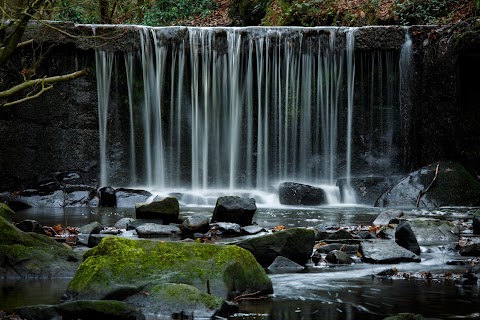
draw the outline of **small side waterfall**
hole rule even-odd
[[[389,70],[396,56],[371,53],[360,54],[355,51],[356,28],[155,28],[138,27],[140,52],[125,52],[123,57],[125,69],[116,72],[125,72],[126,91],[119,90],[127,112],[120,116],[125,132],[123,150],[114,156],[109,154],[107,120],[111,77],[114,54],[97,50],[97,71],[99,98],[101,152],[101,185],[146,187],[169,191],[182,190],[271,190],[281,181],[288,180],[313,184],[334,186],[338,178],[345,177],[349,191],[351,177],[365,168],[366,158],[389,156],[395,152],[392,142],[395,129],[388,125],[382,127],[378,120],[389,122],[398,103],[389,101],[398,100],[398,70]],[[122,158],[121,171],[113,172],[108,162]],[[363,127],[355,124],[360,118],[370,130],[377,126],[367,139]],[[362,98],[366,85],[371,95],[366,107]],[[347,202],[353,202],[353,192],[342,195]],[[378,151],[378,144],[371,142],[377,138],[388,142],[379,144],[383,151]],[[376,114],[376,110],[389,110],[384,116]],[[374,137],[379,128],[386,137]],[[360,68],[355,67],[359,58]]]

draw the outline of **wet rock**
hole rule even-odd
[[[130,225],[135,219],[131,218],[122,218],[115,223],[114,228],[119,229],[123,229],[128,230]]]
[[[434,219],[417,218],[419,219],[409,219],[408,222],[416,237],[418,242],[427,241],[434,241],[455,242],[459,240],[459,235],[456,233],[457,229],[454,224],[446,221],[441,221]]]
[[[236,223],[242,226],[252,225],[253,217],[257,208],[254,198],[244,198],[236,196],[225,196],[218,198],[213,214],[212,218],[212,222],[227,222]]]
[[[349,182],[344,178],[338,179],[336,184],[339,188],[343,202],[345,193],[350,191],[354,193],[356,204],[363,204],[373,206],[379,197],[395,182],[397,178],[378,176],[370,176],[368,177],[358,177],[350,178]]]
[[[240,241],[237,245],[251,252],[263,267],[267,267],[274,261],[277,256],[283,256],[301,265],[305,265],[310,258],[315,240],[314,230],[302,228],[294,228],[270,234],[256,237]]]
[[[318,251],[320,250],[315,250],[311,257],[311,259],[314,264],[314,265],[318,265],[323,259],[323,258],[320,252]]]
[[[86,245],[90,248],[92,248],[98,246],[104,238],[109,237],[114,237],[114,235],[108,234],[92,234],[88,236],[87,244]]]
[[[90,223],[79,228],[78,231],[79,233],[84,234],[99,234],[100,232],[100,231],[104,229],[104,226],[98,222],[96,221],[91,223]]]
[[[354,237],[349,231],[342,229],[341,229],[331,232],[324,232],[320,231],[315,233],[315,239],[316,241],[327,240],[346,240],[353,239]]]
[[[148,203],[142,203],[136,205],[136,219],[157,219],[162,220],[163,224],[176,223],[178,222],[179,214],[179,203],[177,198],[173,197],[167,197],[162,199],[157,196],[152,202]]]
[[[333,250],[326,255],[325,260],[330,263],[335,264],[350,264],[354,263],[354,260],[346,253],[342,251],[338,250]]]
[[[136,230],[137,233],[140,238],[150,238],[170,236],[177,235],[181,234],[181,231],[179,227],[171,225],[164,225],[152,223],[146,223],[137,227]]]
[[[215,223],[211,225],[211,233],[217,235],[229,235],[236,236],[241,235],[241,227],[240,225],[235,223],[219,222],[220,223]]]
[[[144,315],[133,307],[122,301],[110,300],[84,300],[78,301],[66,302],[55,306],[56,311],[65,319],[114,319],[137,320],[142,320],[146,319]]]
[[[269,271],[279,271],[277,272],[294,271],[302,270],[305,268],[304,267],[289,259],[282,256],[278,256],[268,268]]]
[[[420,262],[421,260],[419,256],[408,250],[398,245],[395,241],[387,240],[364,240],[360,245],[359,252],[361,253],[363,261],[369,263],[387,264],[388,263],[413,262]]]
[[[134,208],[137,203],[145,203],[152,195],[150,192],[143,190],[128,189],[124,188],[116,189],[115,196],[116,194],[116,206],[120,208]]]
[[[297,183],[293,182],[284,182],[279,185],[279,199],[281,204],[288,205],[319,205],[326,204],[327,200],[325,192],[323,189],[304,184]]]
[[[402,211],[396,210],[388,210],[379,214],[373,222],[373,225],[380,226],[384,226],[393,223],[398,223],[401,216],[402,218],[404,214]]]
[[[455,284],[463,286],[472,286],[477,284],[478,280],[478,278],[476,274],[467,272],[467,273],[462,276],[462,278],[458,279],[456,279]]]
[[[460,246],[460,250],[459,251],[462,256],[480,256],[480,242],[470,242],[462,246]]]
[[[330,243],[332,244],[321,245],[319,246],[315,245],[315,249],[321,253],[327,254],[332,251],[335,250],[339,250],[349,254],[354,254],[358,251],[359,247],[358,245],[347,244],[339,243]]]
[[[43,230],[42,225],[39,224],[36,220],[26,219],[19,223],[15,224],[15,226],[19,229],[24,232],[31,232],[43,234]]]
[[[364,239],[373,239],[377,238],[376,234],[371,232],[367,230],[363,230],[356,233],[359,238]]]
[[[102,207],[117,207],[115,191],[112,187],[108,187],[103,187],[98,190],[99,198],[99,206]]]
[[[196,213],[184,220],[181,225],[181,230],[182,228],[183,232],[193,233],[197,232],[202,233],[206,233],[210,228],[210,224],[209,226],[210,219],[209,215],[202,213]]]
[[[27,189],[15,194],[11,194],[9,201],[11,203],[15,203],[19,207],[55,207],[57,208],[64,207],[64,194],[62,190],[53,190],[52,191],[53,187],[47,187],[44,189]],[[51,183],[54,187],[59,187],[57,184]]]
[[[438,176],[428,191],[419,199],[418,206],[428,208],[446,206],[480,206],[480,183],[474,177],[470,175],[462,165],[454,162],[437,162],[411,173],[402,179],[388,190],[380,197],[375,205],[380,207],[413,206],[417,206],[417,198],[421,192],[426,190],[434,178],[437,164],[439,165]]]
[[[99,204],[99,200],[94,189],[90,189],[84,190],[83,186],[78,188],[69,188],[68,190],[64,190],[64,198],[65,196],[64,205],[66,207],[97,207]]]
[[[141,292],[128,297],[125,301],[129,304],[137,308],[144,310],[149,314],[155,314],[156,318],[169,319],[213,319],[226,302],[223,299],[209,294],[193,286],[179,283],[168,283],[150,287],[148,296]]]
[[[473,215],[473,224],[472,222],[473,232],[475,234],[480,235],[480,210],[477,210]]]
[[[388,269],[384,270],[376,274],[377,276],[384,277],[389,277],[394,276],[397,272],[397,270],[395,269]]]
[[[165,242],[146,240],[141,241],[124,239],[119,237],[110,237],[103,240],[100,245],[84,253],[84,261],[69,284],[64,299],[69,300],[100,300],[112,298],[128,301],[130,296],[135,300],[136,306],[143,311],[152,306],[150,298],[156,298],[156,293],[161,291],[166,294],[158,297],[159,306],[167,297],[167,292],[174,297],[181,295],[188,301],[196,301],[197,294],[191,295],[182,290],[176,291],[174,287],[166,292],[162,290],[172,283],[193,286],[200,292],[207,293],[222,299],[232,299],[241,294],[256,292],[260,295],[272,293],[272,283],[262,268],[248,251],[233,245],[207,244],[202,244],[191,242]],[[142,292],[149,293],[138,296]],[[176,299],[170,302],[175,303]],[[163,309],[158,311],[163,313]]]
[[[420,256],[420,247],[417,240],[415,235],[410,225],[407,221],[402,221],[397,227],[395,231],[395,240],[397,244],[406,249]]]
[[[0,202],[0,216],[9,222],[12,222],[14,217],[15,213],[9,206],[5,204]]]
[[[16,308],[12,311],[22,319],[48,320],[55,319],[62,316],[58,313],[55,305],[49,305],[39,304],[41,305],[24,306]]]
[[[61,277],[68,277],[74,274],[78,266],[79,256],[69,248],[44,235],[33,233],[24,233],[0,216],[0,260],[2,263],[0,270],[0,278],[38,278]]]
[[[265,230],[264,228],[257,225],[248,225],[250,226],[245,226],[241,228],[242,233],[246,235],[250,235],[257,234],[261,232],[265,232]]]

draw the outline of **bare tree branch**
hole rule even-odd
[[[36,79],[29,80],[15,86],[9,89],[0,92],[0,98],[6,98],[11,96],[19,92],[28,88],[32,88],[36,86],[41,85],[42,87],[39,92],[32,96],[28,95],[24,98],[2,104],[0,106],[7,106],[20,103],[28,100],[33,99],[39,96],[54,87],[50,84],[72,80],[86,74],[87,70],[81,70],[69,74],[58,76],[48,77]]]

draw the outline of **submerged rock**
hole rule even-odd
[[[327,204],[327,200],[325,192],[323,189],[304,184],[297,183],[293,182],[285,182],[280,184],[279,189],[279,199],[281,204],[288,205],[318,205]]]
[[[410,262],[420,262],[421,260],[419,256],[408,250],[398,245],[395,241],[387,240],[364,240],[360,245],[359,252],[361,253],[363,261],[369,263],[387,264],[391,263]]]
[[[461,164],[450,162],[437,162],[411,173],[402,179],[379,197],[375,205],[381,207],[399,207],[418,206],[423,207],[460,206],[480,206],[480,183],[472,176],[471,176]],[[438,174],[436,179],[434,180],[437,165],[438,163]]]
[[[314,231],[310,229],[300,228],[295,228],[277,232],[272,234],[264,235],[244,240],[237,243],[237,246],[241,247],[251,252],[260,264],[265,268],[272,264],[276,257],[281,256],[285,257],[301,265],[305,265],[310,258],[315,241]]]
[[[455,225],[450,222],[433,219],[417,218],[419,219],[409,219],[408,222],[418,241],[435,241],[454,242],[459,240],[459,236],[456,232]]]
[[[67,277],[72,276],[75,272],[78,266],[79,256],[69,248],[44,235],[33,233],[24,233],[0,216],[0,278],[36,278]]]
[[[244,198],[236,196],[226,196],[218,198],[213,214],[212,218],[212,222],[227,222],[239,224],[241,226],[246,226],[252,224],[253,218],[257,208],[254,198]]]

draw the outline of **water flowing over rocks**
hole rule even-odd
[[[445,206],[480,206],[480,182],[470,175],[461,164],[450,162],[437,162],[411,173],[402,179],[379,197],[375,205],[382,207],[413,207],[418,206],[430,208]],[[438,164],[438,176],[436,173],[436,168]]]
[[[257,209],[256,204],[254,198],[243,198],[236,196],[224,196],[218,198],[213,214],[212,221],[215,222],[227,222],[236,223],[243,226],[251,225],[253,217]]]
[[[286,205],[321,205],[327,203],[326,195],[324,190],[320,188],[298,183],[292,182],[284,182],[279,185],[279,195],[280,203]]]
[[[251,252],[260,264],[265,268],[272,264],[276,257],[282,256],[291,260],[301,265],[305,265],[309,259],[312,253],[312,249],[315,242],[314,232],[315,231],[303,228],[295,228],[277,232],[272,234],[264,235],[244,240],[235,244]]]

